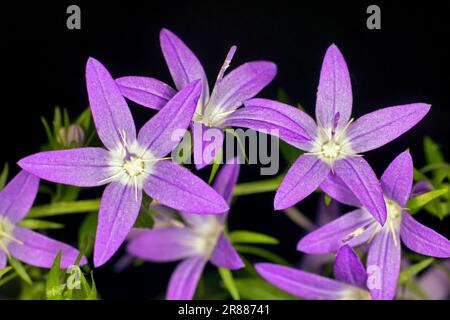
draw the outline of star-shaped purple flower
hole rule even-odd
[[[231,48],[220,71],[210,95],[208,81],[200,61],[182,40],[169,30],[163,29],[160,34],[160,40],[162,51],[177,90],[180,90],[195,79],[202,79],[203,91],[193,118],[194,154],[194,161],[198,169],[212,162],[214,156],[223,142],[224,136],[222,130],[227,127],[236,126],[260,130],[276,129],[281,125],[286,126],[286,117],[273,110],[265,109],[238,109],[246,100],[255,96],[266,86],[270,83],[276,74],[276,64],[266,61],[254,61],[243,64],[224,76],[236,50],[235,45]],[[155,109],[160,109],[176,92],[173,88],[155,79],[143,77],[124,77],[116,80],[124,96],[144,106]],[[306,133],[300,126],[290,121],[290,126],[295,129],[289,132],[290,137],[300,140],[305,139]],[[213,152],[207,155],[205,151],[210,144],[214,144]],[[213,134],[214,138],[208,136]]]
[[[300,270],[280,265],[269,263],[260,263],[255,266],[256,270],[262,277],[275,286],[293,295],[307,299],[344,300],[367,300],[372,298],[366,286],[367,278],[367,273],[359,258],[352,248],[348,246],[343,246],[339,250],[336,256],[334,267],[335,280]]]
[[[170,279],[166,298],[172,300],[183,300],[192,299],[202,272],[208,260],[216,266],[231,269],[243,268],[244,264],[235,250],[224,234],[224,225],[228,213],[212,216],[181,213],[184,223],[174,220],[165,222],[165,226],[159,226],[151,230],[139,231],[137,235],[132,238],[127,248],[128,253],[141,259],[154,262],[166,262],[183,260],[177,267]],[[219,172],[213,187],[230,203],[232,196],[233,189],[237,181],[239,173],[239,166],[236,160],[231,164],[225,164]]]
[[[340,177],[356,196],[359,200],[380,223],[384,224],[386,217],[386,210],[379,182],[369,164],[359,154],[379,147],[396,138],[411,128],[423,118],[430,109],[430,105],[419,103],[384,108],[368,114],[354,121],[350,118],[352,107],[352,91],[349,73],[344,58],[336,46],[332,44],[327,51],[323,62],[317,95],[316,108],[316,114],[317,124],[305,113],[296,108],[278,102],[265,99],[253,99],[246,102],[244,110],[256,108],[259,110],[268,109],[278,112],[286,118],[285,127],[280,127],[280,131],[287,134],[279,134],[283,140],[300,149],[307,151],[293,165],[289,170],[276,193],[274,204],[275,209],[283,209],[294,205],[317,189],[328,177],[336,176]],[[289,134],[294,124],[299,125],[307,131],[308,140],[299,140]]]
[[[366,209],[338,177],[331,178],[327,186],[327,193],[340,202],[361,208],[346,214],[304,237],[298,244],[298,250],[312,254],[320,254],[334,252],[341,246],[345,244],[352,246],[357,246],[367,242],[371,242],[368,252],[367,261],[367,267],[378,273],[376,276],[380,278],[380,287],[371,289],[372,296],[376,299],[393,299],[395,295],[398,276],[400,271],[401,249],[400,239],[410,249],[420,254],[441,258],[450,258],[450,241],[441,235],[419,223],[406,211],[405,207],[411,193],[413,180],[413,163],[409,151],[404,151],[387,168],[381,178],[381,185],[387,209],[387,220],[383,227],[368,213]]]
[[[79,254],[78,250],[68,245],[52,239],[28,229],[17,225],[25,216],[32,206],[38,191],[39,182],[39,178],[25,171],[20,171],[4,188],[0,193],[0,270],[6,267],[7,257],[11,256],[28,264],[38,267],[51,268],[57,255],[61,250],[61,268],[67,268],[75,263]],[[82,258],[80,265],[86,264],[86,259]]]
[[[91,57],[87,62],[86,75],[90,105],[97,132],[106,149],[100,148],[82,148],[58,151],[43,152],[29,156],[19,161],[20,167],[42,178],[54,182],[84,187],[89,187],[108,184],[101,200],[94,252],[94,265],[99,266],[105,263],[117,250],[133,226],[141,207],[142,189],[152,198],[163,204],[176,209],[205,214],[220,213],[227,211],[229,207],[223,198],[203,181],[184,168],[164,158],[180,141],[172,136],[175,130],[186,130],[190,122],[201,93],[201,84],[199,80],[191,83],[178,93],[151,119],[141,129],[137,137],[134,123],[129,109],[115,82],[104,66]]]

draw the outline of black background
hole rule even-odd
[[[404,149],[410,148],[417,167],[423,166],[422,139],[427,134],[443,146],[444,155],[449,159],[450,57],[448,42],[450,38],[449,2],[429,1],[418,4],[404,1],[386,2],[305,1],[300,3],[277,1],[202,2],[112,1],[74,1],[2,4],[0,50],[1,58],[1,118],[0,133],[2,145],[0,164],[6,162],[13,164],[22,157],[37,151],[45,137],[39,116],[51,117],[55,105],[67,108],[75,116],[88,105],[84,76],[85,63],[89,55],[99,59],[115,77],[130,75],[151,76],[172,84],[159,47],[159,30],[163,27],[169,28],[182,38],[201,60],[210,79],[214,79],[230,46],[235,44],[239,47],[231,68],[247,61],[261,59],[270,60],[278,64],[278,76],[259,96],[275,99],[277,88],[284,88],[293,101],[301,103],[310,114],[314,113],[315,95],[323,55],[330,44],[335,43],[343,52],[351,73],[354,100],[353,115],[357,117],[381,107],[416,102],[432,103],[431,112],[412,130],[388,145],[368,153],[366,157],[378,174]],[[282,240],[276,251],[294,263],[300,257],[294,248],[303,231],[282,214],[273,212],[273,193],[238,198],[231,212],[230,228],[248,229],[268,233]],[[112,271],[113,261],[94,272],[101,295],[106,298],[138,298],[152,297],[164,290],[172,266],[150,264],[115,275]],[[377,3],[381,8],[382,30],[368,30],[366,26],[366,7]],[[81,30],[67,30],[66,25],[66,7],[74,3],[81,7]],[[64,219],[69,225],[68,231],[51,233],[60,239],[75,241],[79,217]],[[154,112],[130,103],[138,124],[143,124]],[[448,221],[442,223],[421,214],[418,218],[448,236]],[[312,195],[298,206],[312,218],[318,197]],[[241,181],[257,179],[259,171],[257,166],[243,167]],[[13,165],[13,173],[19,170]]]

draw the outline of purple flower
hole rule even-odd
[[[108,184],[101,200],[94,252],[94,265],[99,266],[105,263],[117,250],[134,224],[141,206],[142,189],[152,198],[167,206],[196,213],[208,214],[226,212],[229,207],[222,197],[203,181],[184,168],[164,158],[180,141],[171,136],[175,130],[185,130],[188,126],[201,92],[201,81],[195,81],[188,85],[171,99],[166,106],[144,125],[137,137],[134,123],[129,109],[115,82],[104,66],[91,57],[87,62],[86,76],[90,105],[98,135],[106,148],[81,148],[68,150],[44,152],[27,157],[19,161],[20,167],[44,179],[59,183],[87,187]]]
[[[276,73],[276,64],[265,61],[256,61],[245,63],[224,76],[225,71],[229,66],[236,50],[235,45],[231,48],[220,71],[211,94],[209,91],[208,80],[200,61],[181,39],[167,29],[161,29],[160,40],[162,51],[177,89],[179,91],[195,79],[202,79],[203,91],[195,112],[193,119],[194,153],[194,161],[199,169],[212,162],[215,155],[219,148],[223,143],[224,136],[222,131],[225,127],[236,126],[250,128],[257,130],[268,130],[280,127],[289,127],[288,135],[298,140],[305,139],[306,133],[302,128],[280,113],[273,110],[258,108],[249,109],[245,108],[238,109],[244,102],[258,94],[274,77]],[[155,109],[160,109],[177,92],[169,86],[155,79],[142,77],[124,77],[116,80],[124,96],[144,106]],[[205,151],[212,142],[215,145],[210,155],[205,155]],[[212,141],[209,135],[213,135],[216,140]]]
[[[235,250],[224,234],[224,227],[228,213],[212,216],[180,213],[184,223],[174,220],[174,223],[161,223],[152,230],[141,231],[132,238],[127,248],[128,253],[141,259],[154,262],[166,262],[183,260],[177,267],[170,279],[166,298],[172,300],[183,300],[192,299],[202,272],[208,260],[216,266],[231,269],[243,268],[244,264]],[[233,189],[237,181],[239,173],[239,166],[236,160],[231,164],[225,164],[219,172],[214,184],[214,189],[218,192],[230,203],[232,196]]]
[[[74,264],[79,254],[78,250],[68,245],[52,239],[28,229],[17,225],[25,216],[32,206],[38,191],[39,182],[39,178],[24,171],[20,171],[4,188],[0,193],[0,270],[6,267],[7,257],[11,256],[26,263],[37,267],[50,268],[60,250],[62,252],[61,259],[61,267],[66,268]],[[86,264],[86,259],[82,258],[80,265]]]
[[[381,185],[387,209],[387,220],[383,227],[371,216],[365,208],[338,177],[333,177],[332,183],[328,184],[326,190],[333,198],[343,203],[361,207],[312,232],[299,241],[297,249],[306,253],[319,254],[334,252],[342,245],[358,246],[367,242],[371,242],[368,252],[367,261],[368,271],[374,271],[374,277],[378,277],[381,283],[370,290],[374,299],[391,299],[395,296],[397,281],[400,269],[401,251],[400,239],[411,250],[424,255],[442,258],[450,258],[450,241],[441,235],[419,223],[406,211],[405,207],[411,193],[413,178],[413,162],[409,152],[405,151],[398,156],[388,167],[381,178]]]
[[[268,109],[278,112],[305,129],[308,134],[308,140],[298,140],[294,136],[286,134],[279,134],[283,140],[298,148],[307,151],[293,165],[289,170],[276,193],[274,204],[275,209],[283,209],[294,205],[318,188],[328,177],[339,176],[359,200],[378,221],[383,224],[386,218],[386,210],[378,179],[369,164],[359,154],[379,147],[398,137],[421,120],[429,110],[431,106],[420,103],[384,108],[368,114],[354,121],[350,118],[352,107],[352,92],[350,78],[346,63],[337,46],[333,45],[328,49],[323,62],[317,95],[316,108],[316,114],[317,124],[306,114],[298,109],[279,102],[263,99],[253,99],[246,102],[244,110],[256,108],[260,109]],[[281,131],[288,131],[282,128]]]
[[[262,277],[275,286],[291,294],[302,298],[311,299],[342,300],[366,300],[372,298],[366,286],[367,274],[365,269],[359,258],[350,246],[342,246],[337,253],[334,268],[335,280],[307,272],[284,266],[270,263],[260,263],[255,266],[256,270]]]

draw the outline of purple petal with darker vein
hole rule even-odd
[[[425,181],[418,181],[418,182],[414,184],[412,189],[411,192],[411,197],[414,197],[430,191],[433,190],[433,187],[429,182]]]
[[[138,140],[141,146],[148,148],[154,157],[162,157],[166,155],[176,147],[183,137],[192,119],[201,91],[201,83],[197,80],[187,86],[179,92],[154,116],[142,127],[138,135]]]
[[[347,186],[353,193],[360,202],[374,217],[378,221],[383,225],[386,219],[386,207],[380,183],[369,164],[361,157],[352,156],[354,157],[347,157],[341,160],[335,162],[334,167],[335,173]]]
[[[39,185],[39,178],[25,171],[21,170],[0,192],[0,215],[5,217],[14,224],[22,220],[31,208],[37,194]]]
[[[335,278],[340,281],[359,287],[366,290],[367,273],[361,261],[356,253],[350,246],[344,244],[339,250],[336,256],[334,266],[334,270]]]
[[[328,164],[327,164],[315,156],[309,155],[301,155],[296,161],[289,170],[278,188],[275,196],[274,205],[275,209],[278,210],[284,209],[294,205],[313,192],[327,176],[330,171]]]
[[[85,187],[98,186],[104,184],[102,181],[111,176],[110,172],[108,169],[110,158],[109,152],[101,148],[78,148],[76,149],[62,150],[42,152],[29,156],[20,160],[18,164],[21,168],[43,179],[58,183]]]
[[[182,40],[171,31],[163,28],[160,33],[160,42],[162,51],[171,75],[178,90],[181,90],[193,81],[200,79],[202,83],[202,92],[200,101],[203,106],[209,97],[209,90],[208,81],[201,63],[195,55]]]
[[[147,77],[130,76],[119,78],[115,80],[123,96],[143,106],[153,109],[159,110],[177,93],[174,89],[168,85],[156,79]]]
[[[367,270],[368,278],[367,285],[374,300],[391,300],[395,298],[398,276],[400,271],[401,251],[400,237],[397,232],[394,236],[390,231],[384,230],[375,236],[369,249],[367,260]]]
[[[94,265],[97,267],[102,265],[108,261],[120,247],[135,223],[137,217],[141,206],[142,194],[141,190],[136,191],[133,187],[117,182],[113,182],[107,186],[103,194],[100,205],[94,250]]]
[[[216,84],[209,101],[207,108],[213,108],[216,110],[220,109],[223,112],[231,111],[234,110],[243,104],[246,100],[251,98],[258,94],[262,89],[270,83],[275,76],[277,71],[277,67],[274,63],[266,61],[253,61],[242,65],[232,71]]]
[[[210,259],[211,263],[218,267],[221,267],[233,270],[243,268],[244,264],[239,255],[232,245],[223,233],[222,233],[219,238],[217,243],[213,251]]]
[[[337,300],[342,299],[346,291],[352,288],[352,286],[327,278],[288,267],[269,263],[259,263],[255,265],[257,271],[262,277],[275,286],[289,293],[302,298],[311,299],[318,299]]]
[[[98,61],[93,58],[89,58],[86,67],[86,80],[90,106],[95,125],[99,136],[104,145],[110,150],[114,149],[123,142],[123,136],[124,134],[128,142],[133,142],[136,136],[136,130],[132,116],[128,106],[117,85],[112,77],[103,65]]]
[[[410,196],[413,182],[413,162],[409,151],[405,151],[399,155],[392,161],[384,172],[380,180],[383,191],[386,196],[403,207],[405,206]]]
[[[344,204],[352,206],[360,207],[361,205],[360,201],[357,199],[353,193],[342,180],[339,176],[333,173],[330,173],[325,180],[321,183],[320,188],[327,194],[332,198]]]
[[[193,297],[199,281],[207,260],[202,257],[191,257],[181,262],[176,268],[174,272],[171,277],[168,288],[166,296],[166,300],[191,300]]]
[[[404,244],[411,250],[424,255],[441,258],[450,258],[450,241],[440,234],[416,221],[408,212],[404,211],[402,212],[401,231],[401,238]]]
[[[144,184],[144,190],[152,198],[165,205],[178,210],[187,212],[207,214],[216,214],[223,213],[229,210],[229,207],[225,200],[212,188],[202,180],[190,172],[189,170],[169,161],[159,161],[154,166],[151,173]]]
[[[197,170],[201,170],[206,166],[212,163],[220,149],[222,148],[224,139],[224,133],[221,129],[213,127],[208,127],[201,123],[193,122],[192,128],[193,140],[193,148],[194,162]]]
[[[431,106],[423,103],[412,104],[396,106],[381,109],[365,115],[358,119],[350,125],[347,135],[351,142],[351,146],[354,152],[359,153],[375,149],[395,139],[410,129],[420,121],[428,112]]]
[[[365,209],[358,209],[346,214],[324,226],[308,234],[300,240],[297,246],[297,250],[307,253],[314,254],[321,254],[335,252],[343,245],[356,246],[366,242],[373,234],[375,230],[377,222],[373,218]]]
[[[127,252],[134,256],[147,261],[158,262],[167,262],[176,261],[185,258],[200,255],[195,245],[200,240],[199,236],[195,234],[191,228],[183,227],[169,227],[167,228],[161,228],[150,230],[145,230],[131,240],[127,246]]]
[[[13,241],[9,243],[8,248],[13,257],[26,263],[38,267],[51,268],[56,257],[59,251],[62,251],[61,260],[61,268],[67,268],[75,263],[79,254],[78,250],[66,244],[49,238],[41,234],[25,228],[16,226],[13,231],[13,236],[22,243],[20,243]],[[86,259],[82,258],[79,265],[83,265],[87,263]]]
[[[347,66],[343,56],[337,47],[333,44],[327,50],[322,66],[317,94],[316,109],[316,115],[317,121],[323,128],[331,130],[333,127],[340,128],[346,125],[350,118],[352,107],[352,90],[350,78]],[[339,118],[336,126],[334,122],[337,113],[339,113]]]

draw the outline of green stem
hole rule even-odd
[[[234,189],[234,196],[239,196],[267,192],[271,192],[276,190],[281,182],[283,176],[278,176],[274,178],[258,181],[237,184]]]
[[[60,202],[43,205],[39,205],[32,208],[29,212],[27,216],[29,218],[33,218],[69,214],[86,212],[97,211],[100,205],[100,199],[96,199],[92,200],[83,200],[67,202]]]

